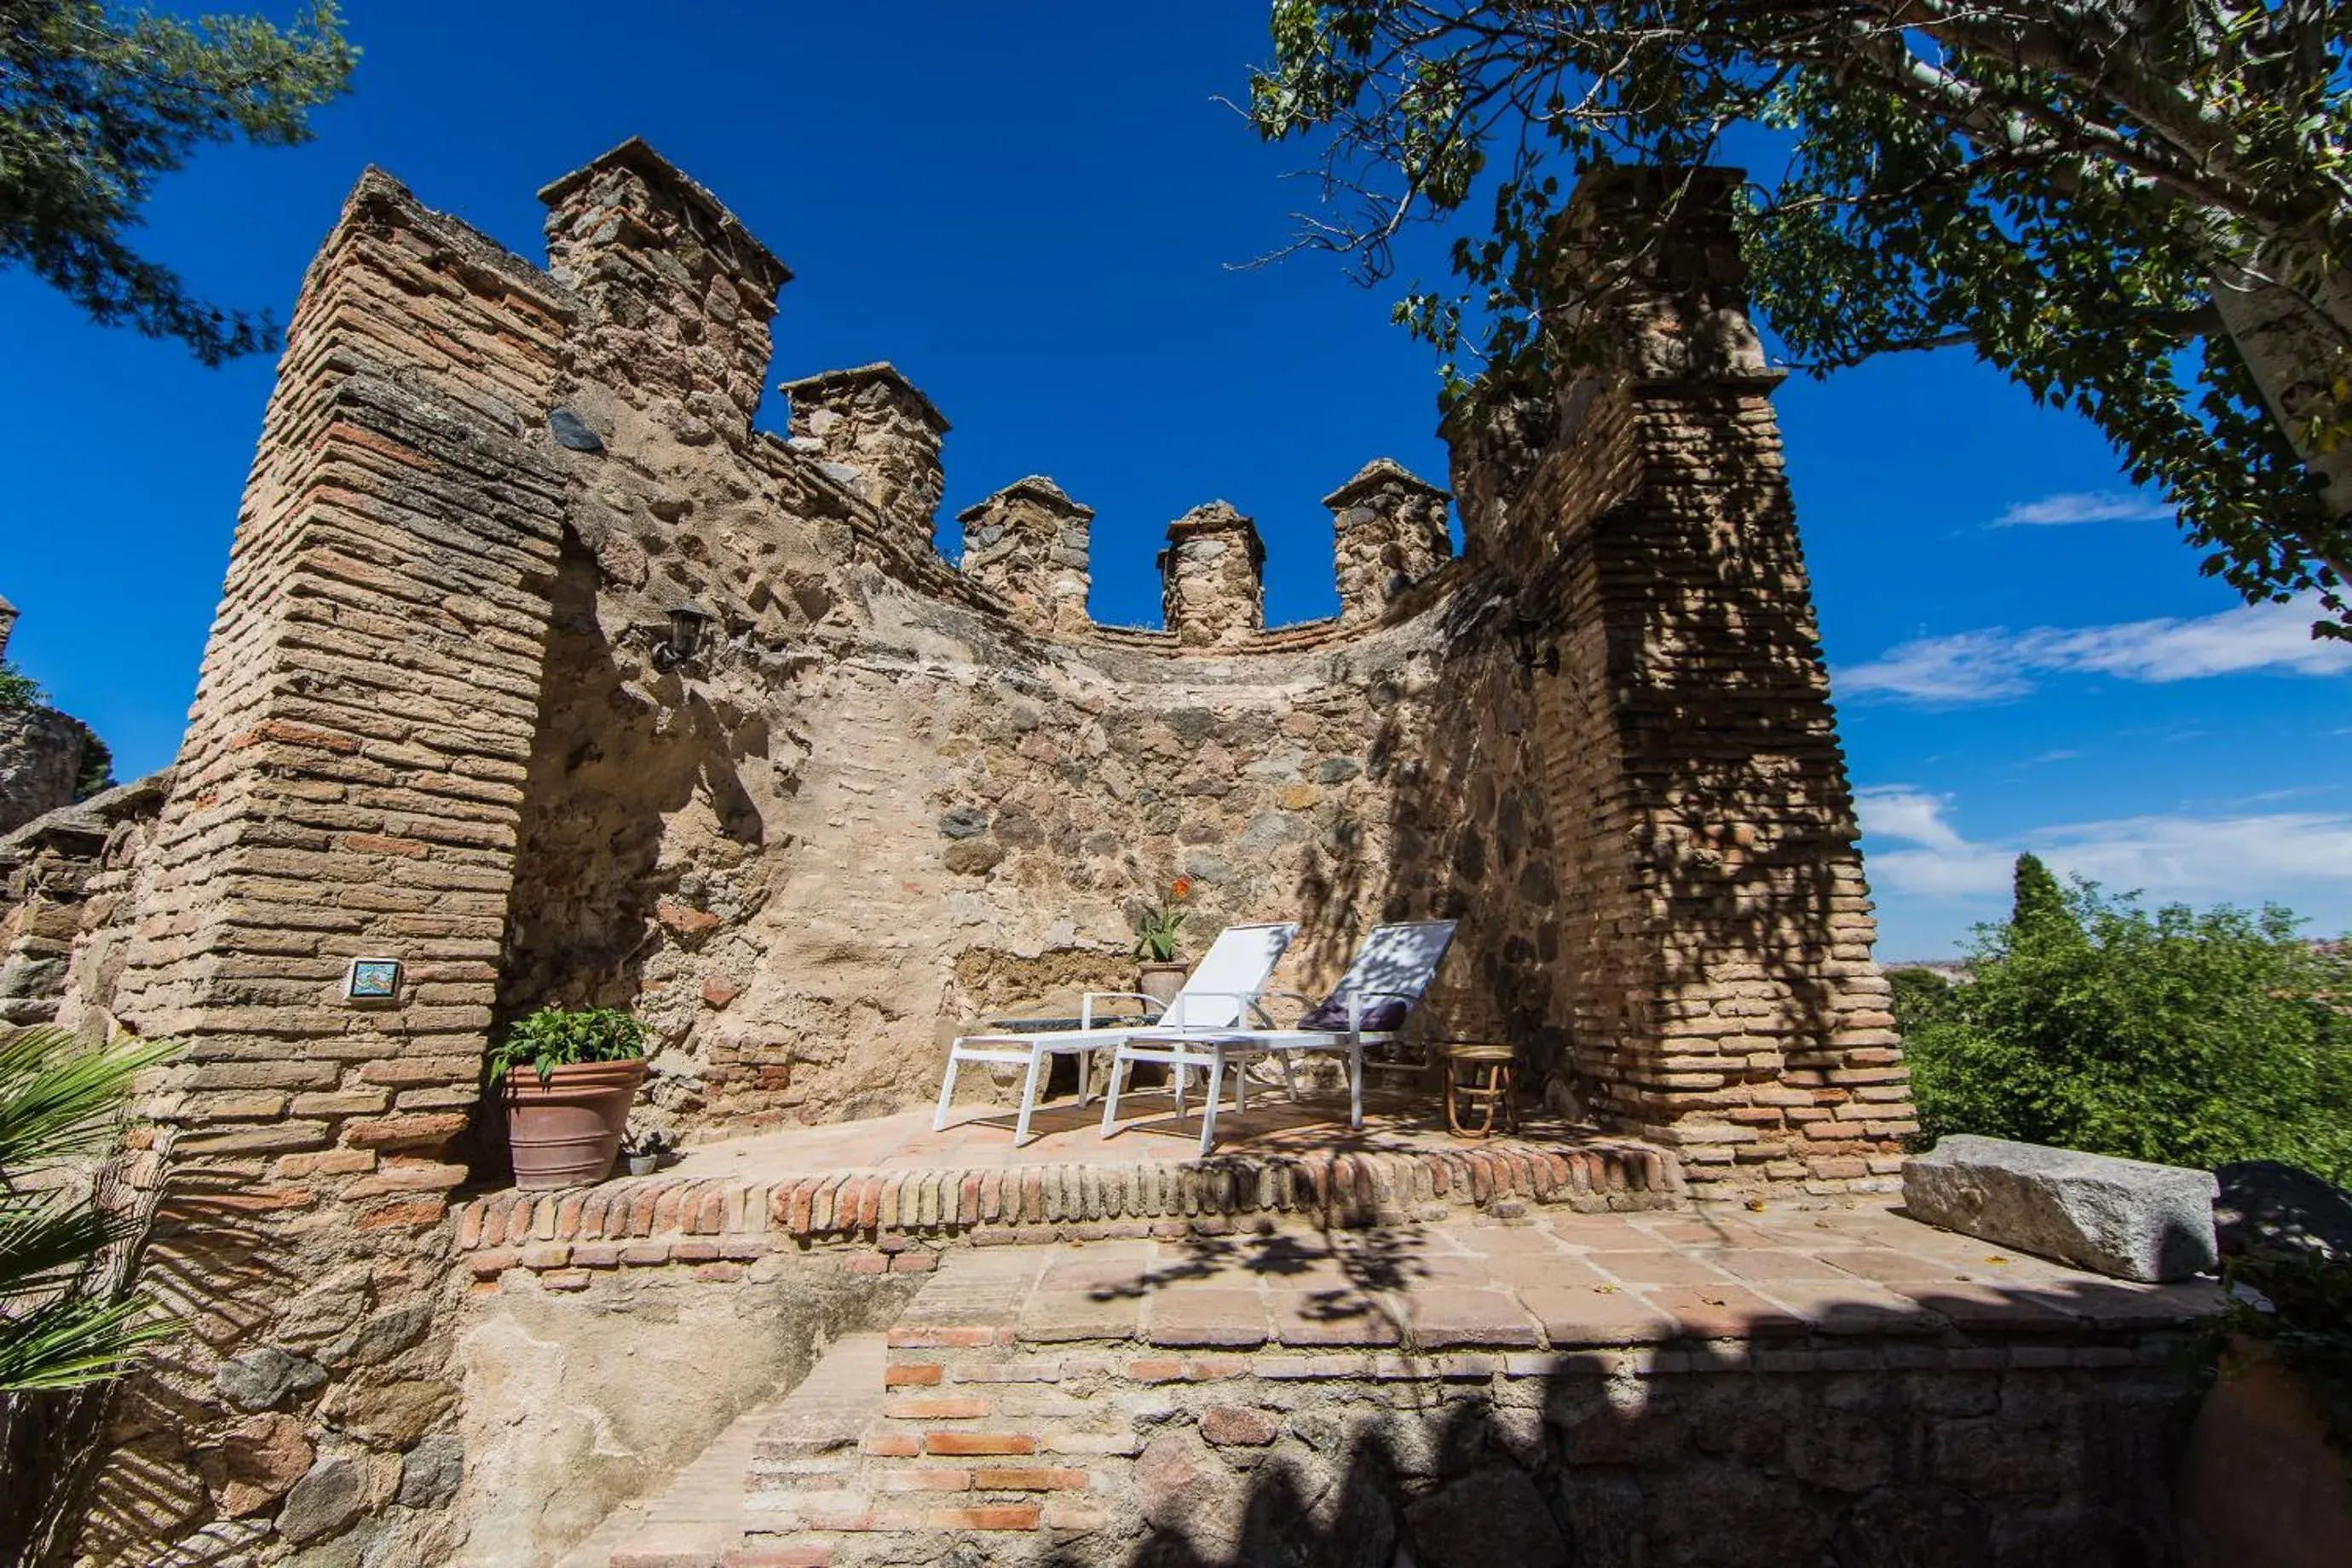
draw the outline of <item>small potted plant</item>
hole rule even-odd
[[[1159,1001],[1164,1007],[1181,988],[1189,966],[1179,958],[1179,934],[1187,914],[1181,906],[1191,894],[1191,879],[1180,876],[1171,886],[1164,899],[1144,905],[1136,919],[1136,940],[1133,953],[1139,965],[1138,991]]]
[[[643,1024],[624,1011],[607,1008],[567,1009],[546,1007],[511,1025],[489,1053],[489,1079],[508,1110],[509,1141],[518,1187],[541,1191],[599,1182],[610,1174],[625,1131],[628,1112],[646,1074]]]
[[[668,1132],[657,1128],[652,1128],[630,1134],[625,1144],[628,1171],[631,1176],[645,1176],[656,1173],[661,1164],[675,1150],[675,1141]]]

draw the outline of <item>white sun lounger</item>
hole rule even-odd
[[[1082,998],[1077,1027],[962,1037],[951,1043],[935,1113],[934,1131],[945,1128],[960,1067],[966,1063],[1024,1066],[1027,1068],[1015,1130],[1015,1144],[1026,1142],[1046,1062],[1055,1054],[1074,1054],[1078,1060],[1080,1106],[1088,1103],[1089,1060],[1094,1050],[1116,1047],[1140,1030],[1171,1033],[1195,1029],[1230,1029],[1245,1022],[1254,999],[1259,995],[1298,927],[1294,923],[1231,926],[1223,931],[1165,1010],[1139,1025],[1097,1028],[1094,1020],[1099,1002],[1126,1002],[1157,1009],[1158,1000],[1134,992],[1089,992]],[[1180,1105],[1183,1076],[1178,1075]]]
[[[1350,1100],[1350,1128],[1362,1127],[1363,1048],[1396,1039],[1412,1008],[1418,1005],[1453,939],[1456,921],[1436,921],[1384,924],[1369,934],[1337,988],[1290,1028],[1170,1030],[1154,1027],[1133,1030],[1116,1048],[1102,1126],[1106,1137],[1112,1133],[1126,1069],[1136,1061],[1164,1065],[1180,1074],[1195,1068],[1207,1072],[1200,1151],[1204,1158],[1213,1146],[1215,1119],[1229,1061],[1234,1065],[1235,1111],[1246,1110],[1245,1065],[1255,1055],[1271,1055],[1282,1065],[1287,1083],[1293,1053],[1327,1050],[1347,1058]],[[1305,1005],[1309,999],[1293,993],[1263,992],[1252,1003],[1280,997]]]

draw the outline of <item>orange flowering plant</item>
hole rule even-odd
[[[1145,905],[1137,918],[1134,956],[1140,961],[1151,963],[1172,963],[1178,951],[1178,934],[1187,914],[1181,905],[1191,896],[1192,879],[1181,876],[1171,884],[1166,898]]]

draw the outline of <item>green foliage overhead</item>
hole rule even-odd
[[[57,1029],[26,1029],[0,1041],[0,1168],[9,1178],[0,1188],[0,1394],[73,1388],[119,1374],[142,1344],[178,1331],[176,1323],[156,1317],[151,1302],[122,1289],[122,1271],[105,1268],[106,1255],[131,1241],[132,1221],[96,1201],[86,1182],[58,1167],[110,1151],[118,1137],[135,1076],[165,1059],[174,1048],[167,1042],[95,1049]]]
[[[1928,999],[1898,984],[1895,1001],[1925,1138],[1966,1131],[2204,1169],[2248,1158],[2284,1161],[2341,1183],[2352,1182],[2352,960],[2298,937],[2296,921],[2284,909],[2194,910],[2174,904],[2152,910],[2081,882],[2060,891],[2058,918],[2028,903],[2021,919],[1983,930],[1971,959],[1974,981]],[[2042,889],[2021,870],[2020,889],[2039,899]]]
[[[1740,218],[1756,305],[1799,365],[1818,374],[1887,352],[1965,343],[2042,400],[2076,408],[2104,430],[2136,480],[2162,488],[2204,563],[2253,601],[2316,595],[2322,635],[2352,636],[2346,579],[2352,544],[2352,8],[2336,0],[2126,5],[2121,0],[1810,0],[1766,6],[1743,0],[1276,0],[1272,62],[1253,77],[1248,112],[1263,136],[1319,141],[1324,198],[1296,243],[1347,255],[1368,282],[1390,276],[1397,235],[1421,219],[1453,227],[1452,287],[1413,287],[1397,316],[1444,353],[1449,393],[1539,378],[1577,355],[1550,225],[1577,174],[1607,161],[1681,168],[1712,161],[1728,128],[1765,127],[1791,149],[1787,169],[1751,189]]]
[[[556,1066],[643,1058],[646,1026],[623,1010],[605,1008],[572,1009],[545,1007],[511,1025],[488,1054],[490,1083],[502,1084],[511,1069],[529,1065],[544,1084]]]
[[[320,3],[283,30],[255,16],[220,16],[189,19],[88,0],[0,0],[0,265],[22,265],[70,298],[101,325],[127,324],[150,336],[182,339],[205,364],[274,347],[277,331],[268,318],[220,308],[194,297],[174,271],[139,254],[128,241],[158,178],[180,169],[200,147],[236,142],[289,147],[310,140],[309,111],[345,91],[357,51],[343,40],[334,5]]]

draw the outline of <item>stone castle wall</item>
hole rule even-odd
[[[632,1005],[658,1036],[649,1112],[690,1133],[854,1116],[928,1099],[947,1035],[1083,987],[1125,987],[1132,905],[1190,876],[1196,945],[1228,920],[1300,920],[1282,981],[1319,990],[1373,921],[1441,915],[1463,925],[1428,1011],[1433,1033],[1511,1039],[1558,1096],[1682,1154],[1696,1186],[1777,1179],[1827,1193],[1885,1181],[1909,1127],[1767,390],[1754,365],[1662,350],[1745,330],[1720,278],[1706,311],[1677,313],[1690,279],[1662,276],[1622,303],[1623,353],[1539,403],[1455,426],[1466,554],[1444,550],[1442,491],[1377,464],[1334,494],[1340,618],[1265,631],[1255,530],[1221,504],[1171,525],[1165,633],[1099,628],[1084,616],[1087,509],[1034,479],[974,508],[962,573],[931,550],[943,418],[887,364],[793,382],[787,437],[753,427],[781,265],[709,194],[634,142],[549,187],[550,269],[511,258],[371,171],[305,280],[187,733],[160,820],[70,952],[78,1027],[178,1038],[147,1173],[168,1183],[152,1271],[198,1325],[121,1394],[109,1485],[138,1505],[93,1526],[93,1561],[151,1561],[160,1541],[238,1561],[333,1538],[365,1513],[373,1563],[439,1561],[458,1468],[447,1192],[497,1173],[502,1132],[480,1108],[481,1059],[495,1025],[550,1002]],[[338,999],[344,964],[364,955],[407,965],[397,1005],[362,1010]],[[672,657],[679,625],[708,629],[690,658]]]
[[[0,710],[0,834],[12,830],[74,800],[91,737],[81,722],[57,710],[42,705],[16,710]]]

